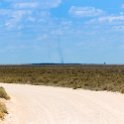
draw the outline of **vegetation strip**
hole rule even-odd
[[[37,85],[46,85],[55,86],[70,87],[75,89],[78,88],[82,88],[94,90],[99,90],[118,91],[124,94],[124,65],[21,65],[19,66],[0,66],[0,82],[11,83],[25,83]]]

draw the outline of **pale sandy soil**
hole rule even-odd
[[[7,103],[9,114],[3,124],[124,124],[124,95],[118,93],[104,92],[99,92],[84,90],[76,90],[65,88],[60,88],[41,86],[20,85],[16,84],[17,85],[7,84],[0,84],[0,85],[4,86],[6,90],[9,94],[11,96],[11,100]]]

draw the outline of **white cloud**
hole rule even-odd
[[[102,25],[106,24],[104,25],[109,25],[123,27],[124,25],[124,13],[120,12],[119,14],[113,15],[115,14],[111,15],[107,14],[106,15],[94,18],[87,21],[86,24],[91,24]]]
[[[7,4],[9,9],[0,9],[0,15],[1,21],[3,17],[4,24],[6,27],[10,29],[11,28],[15,27],[15,28],[20,25],[23,24],[21,25],[25,24],[22,22],[27,22],[25,21],[32,23],[30,22],[34,23],[35,21],[42,22],[40,21],[44,22],[48,22],[46,21],[50,18],[51,14],[50,16],[50,11],[49,9],[58,7],[61,4],[62,0],[29,0],[31,1],[27,0],[5,0],[5,1]]]
[[[26,9],[30,8],[34,8],[38,7],[38,2],[18,2],[13,5],[15,7],[13,8],[21,9],[25,9],[26,7]]]
[[[35,22],[37,20],[35,19],[37,18],[31,16],[27,17],[27,20],[31,22]]]
[[[22,10],[18,10],[16,11],[11,11],[9,12],[10,16],[9,14],[9,18],[10,19],[6,20],[5,25],[7,28],[12,28],[12,27],[17,25],[24,17],[24,16],[32,14],[31,13],[31,11],[30,10],[26,11]]]
[[[43,34],[39,36],[38,35],[37,40],[41,41],[45,41],[49,39],[48,34]]]
[[[100,22],[109,22],[110,23],[120,21],[124,21],[124,15],[116,15],[118,16],[113,15],[115,16],[111,16],[99,17],[98,20]]]
[[[14,8],[19,9],[24,9],[35,8],[39,7],[41,9],[48,9],[57,7],[61,4],[62,0],[30,0],[32,1],[24,0],[26,1],[22,0],[18,0],[18,3],[17,0],[8,0],[6,1],[11,2],[11,4]]]
[[[4,15],[2,16],[7,15],[10,13],[10,10],[8,9],[0,9],[0,15]]]
[[[72,16],[81,17],[91,17],[103,15],[105,12],[104,11],[100,9],[96,9],[95,7],[80,7],[72,6],[69,11],[69,12]]]
[[[120,31],[124,31],[124,25],[119,25],[117,26],[116,26],[111,27],[115,30]]]
[[[62,0],[42,0],[40,3],[40,7],[47,8],[53,8],[57,7],[61,4]]]
[[[124,4],[123,5],[122,3],[121,8],[124,8]]]

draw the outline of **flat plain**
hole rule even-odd
[[[68,64],[60,65],[54,64],[56,65],[25,65],[11,66],[13,65],[7,66],[0,66],[0,82],[10,83],[14,83],[29,84],[38,85],[55,86],[68,87],[76,89],[78,88],[94,90],[100,91],[103,90],[112,91],[116,92],[117,91],[123,93],[124,91],[124,65],[92,65]]]

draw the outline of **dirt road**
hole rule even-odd
[[[76,90],[65,88],[48,87],[44,86],[32,86],[28,85],[8,84],[0,84],[0,85],[4,86],[7,91],[11,97],[11,99],[7,104],[9,114],[6,118],[5,122],[2,124],[124,124],[124,95],[118,93],[102,92],[97,92],[85,90]]]

